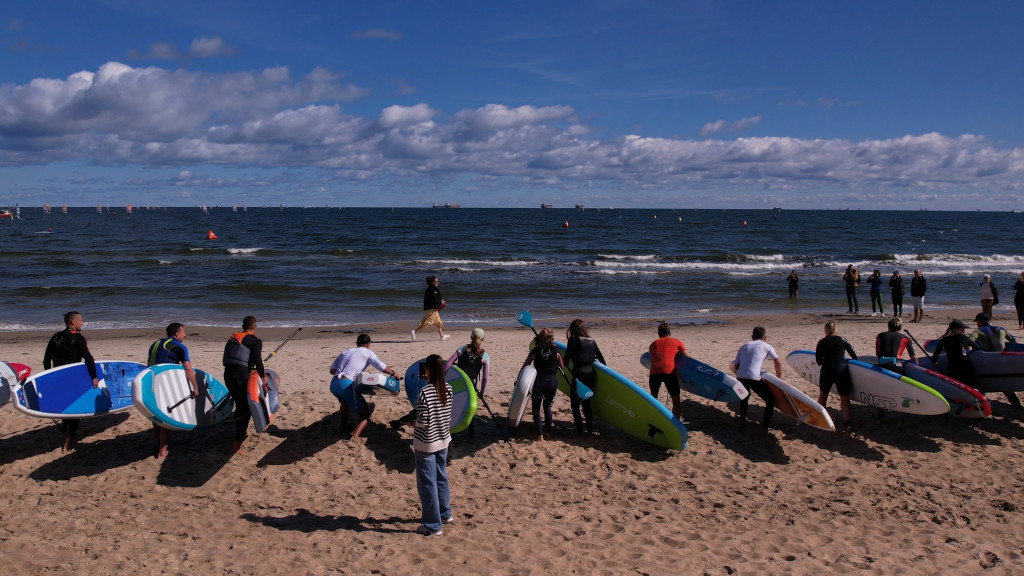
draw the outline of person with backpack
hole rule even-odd
[[[43,363],[44,369],[66,365],[84,361],[94,389],[100,386],[94,359],[88,348],[85,336],[81,334],[81,329],[84,323],[81,314],[76,311],[66,312],[63,318],[65,325],[65,329],[52,335],[44,352]],[[64,435],[62,451],[66,452],[70,449],[81,419],[61,419],[60,427]]]
[[[567,343],[566,360],[572,364],[570,371],[573,376],[583,384],[594,391],[596,382],[596,374],[593,367],[594,362],[598,361],[604,364],[605,360],[595,340],[590,337],[587,327],[582,319],[574,319],[567,329]],[[574,422],[579,439],[584,436],[583,418],[586,423],[586,435],[593,435],[593,410],[590,398],[582,399],[577,395],[575,386],[570,385],[570,399]]]
[[[474,328],[471,333],[471,341],[465,346],[458,348],[448,360],[444,366],[445,374],[453,364],[460,368],[470,379],[474,384],[478,397],[482,397],[487,386],[490,367],[489,357],[483,346],[485,331],[480,328]],[[472,419],[466,431],[470,439],[475,437],[474,423]]]

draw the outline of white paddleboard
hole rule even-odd
[[[834,424],[826,409],[805,393],[781,379],[762,369],[761,378],[768,386],[775,400],[775,409],[793,417],[800,422],[816,428],[831,431],[835,430]]]
[[[537,373],[535,367],[531,365],[527,365],[522,368],[517,378],[511,399],[509,405],[508,418],[512,427],[517,427],[521,422],[530,400],[530,395]]]
[[[146,418],[162,427],[174,430],[190,430],[212,426],[232,417],[233,403],[226,386],[202,370],[195,370],[196,379],[200,394],[192,399],[183,366],[175,364],[160,364],[144,370],[136,376],[132,383],[132,400],[134,405]]]
[[[852,382],[851,400],[863,404],[898,412],[922,415],[933,415],[944,414],[949,411],[949,404],[939,393],[909,378],[890,371],[855,360],[847,360]],[[815,352],[807,350],[797,350],[786,356],[787,363],[803,377],[817,386],[820,380],[820,366],[816,365]]]

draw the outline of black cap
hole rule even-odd
[[[960,320],[959,319],[955,319],[949,323],[949,329],[959,328],[962,329],[966,329],[966,325]]]

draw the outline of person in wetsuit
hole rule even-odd
[[[254,335],[257,325],[256,319],[252,316],[247,316],[243,319],[242,332],[233,333],[226,343],[222,360],[224,367],[224,382],[234,402],[234,421],[235,429],[232,453],[237,452],[247,437],[247,430],[251,415],[248,401],[247,384],[250,372],[255,370],[264,381],[266,377],[262,357],[262,340]]]
[[[557,374],[564,366],[563,360],[553,342],[554,338],[553,333],[549,328],[542,328],[535,338],[535,345],[531,350],[522,367],[532,363],[537,371],[537,375],[532,390],[532,413],[537,433],[537,441],[543,441],[550,437],[553,416],[551,406],[557,390]],[[544,409],[544,419],[542,428],[540,413],[542,405]]]
[[[856,360],[857,356],[849,342],[837,334],[838,330],[835,322],[830,320],[824,324],[825,337],[817,343],[815,355],[817,363],[820,367],[819,391],[818,404],[825,406],[832,386],[835,385],[840,398],[841,408],[844,421],[844,431],[851,432],[853,427],[851,402],[852,380],[846,361],[845,354]]]
[[[596,376],[593,365],[596,360],[604,364],[605,360],[595,340],[589,336],[588,330],[583,320],[576,319],[571,322],[567,330],[567,348],[566,359],[571,365],[570,375],[595,392]],[[583,400],[577,395],[575,386],[570,384],[570,399],[574,422],[578,437],[584,437],[584,417],[586,425],[586,435],[593,435],[593,410],[590,398]]]
[[[44,369],[66,365],[84,361],[94,389],[98,387],[99,383],[94,359],[89,350],[85,336],[81,334],[81,329],[84,323],[81,314],[76,311],[66,312],[63,318],[65,325],[65,329],[52,335],[44,352],[43,363]],[[81,419],[62,419],[60,425],[61,430],[64,435],[62,451],[69,451],[78,428]]]

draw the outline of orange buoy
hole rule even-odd
[[[211,229],[208,231],[207,238],[209,240],[213,240],[218,239],[218,238]]]
[[[564,228],[569,228],[569,224],[567,220],[565,221],[564,221],[561,227]]]
[[[742,225],[745,226],[749,225],[748,224],[747,221],[743,221]]]

